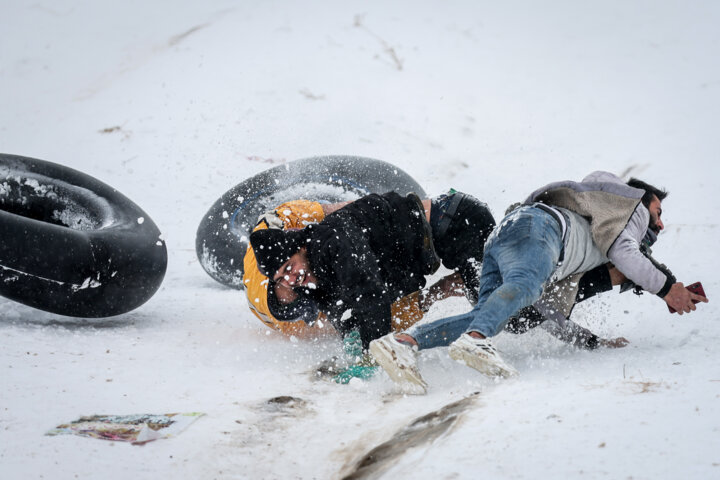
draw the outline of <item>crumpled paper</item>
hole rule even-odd
[[[73,434],[86,437],[115,441],[130,442],[135,445],[141,445],[157,439],[174,437],[205,413],[189,412],[187,413],[147,414],[117,415],[102,415],[84,416],[69,423],[59,425],[45,434],[52,436],[66,434]]]

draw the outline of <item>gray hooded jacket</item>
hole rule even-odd
[[[628,278],[647,291],[664,297],[674,280],[656,268],[650,260],[641,253],[640,244],[649,226],[650,212],[640,201],[645,191],[627,186],[620,178],[610,173],[599,171],[590,174],[579,183],[568,181],[552,183],[533,192],[526,200],[526,204],[541,202],[554,207],[564,208],[581,216],[589,222],[574,222],[568,227],[586,229],[596,247]],[[583,271],[565,271],[557,283],[547,286],[538,306],[543,313],[557,320],[557,312],[567,318],[574,303],[579,274]],[[575,252],[572,245],[566,245],[566,262],[572,263],[574,256],[585,256],[587,252]]]

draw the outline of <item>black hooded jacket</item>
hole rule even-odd
[[[311,269],[319,282],[315,289],[306,289],[304,294],[309,295],[342,334],[358,328],[365,349],[370,341],[391,332],[391,304],[399,298],[425,286],[425,276],[435,271],[439,265],[432,244],[432,236],[423,210],[418,198],[413,195],[406,197],[391,192],[382,195],[372,194],[362,198],[327,216],[322,222],[307,227],[302,231]]]

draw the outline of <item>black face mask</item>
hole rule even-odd
[[[648,228],[641,242],[641,251],[650,251],[650,247],[657,241],[657,234],[650,228]]]
[[[281,304],[274,293],[274,282],[270,282],[268,286],[268,307],[272,316],[281,321],[297,321],[302,320],[311,325],[317,318],[319,314],[319,310],[315,302],[305,294],[300,293],[295,301],[288,304]]]

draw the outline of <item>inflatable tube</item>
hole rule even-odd
[[[315,200],[324,203],[334,203],[356,199],[367,194],[394,191],[404,194],[414,192],[424,199],[425,193],[421,186],[402,170],[388,163],[368,158],[351,156],[324,156],[298,160],[262,172],[235,186],[217,200],[203,218],[198,228],[196,238],[196,252],[202,268],[215,280],[225,285],[238,289],[242,289],[243,260],[248,244],[249,235],[256,223],[259,215],[287,201],[299,199]]]
[[[127,312],[145,303],[158,290],[166,271],[167,251],[158,229],[145,212],[123,195],[96,179],[73,169],[49,162],[14,155],[0,154],[0,295],[30,306],[61,315],[92,318],[113,316]]]

